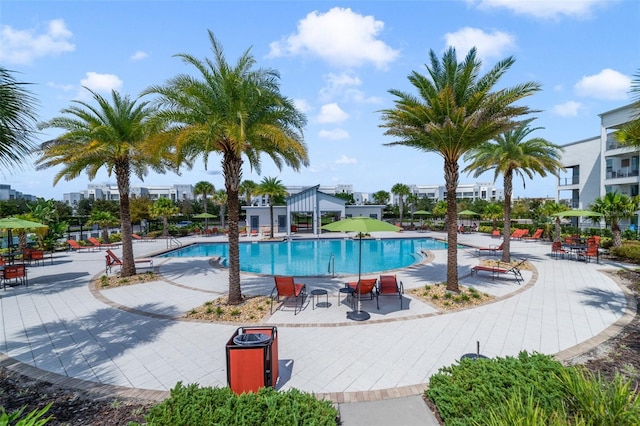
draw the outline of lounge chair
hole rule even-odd
[[[123,263],[114,252],[107,248],[105,257],[106,259],[106,267],[105,271],[107,275],[112,271],[113,266],[122,266]],[[153,258],[137,258],[133,260],[135,264],[148,264],[148,267],[151,268],[153,267]]]
[[[298,300],[300,300],[300,310],[301,312],[306,294],[306,285],[301,283],[295,283],[293,277],[287,276],[274,276],[275,285],[270,296],[271,301],[270,304],[270,312],[273,313],[273,303],[274,299],[279,303],[281,298],[285,301],[290,298],[295,299],[294,315],[296,315],[298,310],[297,306],[298,304]]]
[[[92,245],[81,245],[75,240],[70,239],[66,241],[72,249],[79,252],[83,250],[92,251],[93,251],[98,248]]]
[[[378,282],[378,287],[377,291],[379,296],[397,296],[400,300],[400,307],[402,311],[403,299],[402,295],[404,292],[402,281],[398,281],[396,275],[380,275]]]
[[[94,237],[91,237],[87,239],[90,242],[96,247],[101,248],[115,248],[119,246],[119,244],[105,243],[101,243],[98,239]]]
[[[552,253],[557,260],[558,255],[562,255],[563,259],[565,254],[569,253],[570,252],[563,248],[562,242],[558,241],[554,241],[552,245]]]
[[[131,235],[133,240],[140,241],[153,241],[156,239],[152,237],[140,236],[139,234],[133,233]]]
[[[493,230],[492,233],[492,238],[500,238],[502,236],[500,231],[498,230]]]
[[[500,261],[496,266],[478,265],[471,268],[471,275],[476,274],[480,271],[492,272],[492,281],[497,276],[501,274],[506,274],[513,273],[517,283],[520,285],[520,281],[525,281],[521,273],[520,268],[526,261],[526,259],[522,259],[521,261],[514,265],[510,267],[506,267],[506,264],[504,267],[500,266]]]
[[[250,232],[251,237],[256,237],[260,234],[258,234],[258,230],[256,229],[252,229]]]
[[[510,237],[512,240],[514,239],[518,240],[524,238],[527,234],[528,236],[528,229],[517,229],[513,231]]]
[[[541,238],[544,231],[542,230],[544,229],[537,229],[533,235],[531,236],[526,236],[521,239],[525,241],[526,242],[533,241],[537,241]]]
[[[372,279],[360,279],[360,281],[350,282],[345,285],[351,288],[354,290],[353,297],[361,301],[363,296],[367,295],[370,296],[370,300],[376,299],[377,308],[379,311],[379,305],[378,294],[376,286],[378,280],[374,278]]]
[[[497,254],[499,252],[503,251],[504,244],[504,240],[500,245],[491,245],[488,247],[483,247],[477,248],[477,252],[478,256],[482,254],[483,253],[488,252],[493,254]]]

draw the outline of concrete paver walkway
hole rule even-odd
[[[510,276],[493,280],[489,273],[470,275],[470,268],[480,261],[473,248],[459,249],[459,282],[497,297],[493,303],[454,312],[444,312],[405,293],[405,309],[400,310],[397,298],[380,297],[380,311],[373,302],[363,302],[363,308],[372,315],[370,321],[354,322],[346,318],[351,308],[338,297],[337,289],[352,277],[304,277],[308,289],[321,288],[328,290],[330,306],[313,309],[309,301],[297,316],[289,306],[275,312],[262,323],[279,327],[280,376],[277,389],[295,388],[322,395],[340,404],[402,397],[409,407],[419,406],[412,397],[423,392],[431,375],[458,360],[463,353],[475,352],[478,341],[485,356],[510,356],[524,350],[552,354],[565,358],[583,351],[614,333],[633,316],[632,301],[604,270],[620,266],[550,258],[550,245],[539,242],[511,241],[513,258],[527,258],[535,269],[524,273],[525,283],[519,286]],[[226,293],[229,279],[226,269],[210,265],[208,259],[186,258],[157,259],[154,263],[164,278],[160,281],[115,288],[90,290],[90,279],[105,272],[103,252],[57,253],[50,265],[29,267],[29,287],[11,287],[0,293],[0,351],[4,356],[2,363],[45,378],[132,396],[161,399],[179,381],[207,386],[226,386],[226,343],[239,325],[189,321],[181,318],[191,309]],[[427,262],[395,272],[407,290],[446,280],[446,251],[436,251]],[[273,277],[242,273],[243,294],[269,294],[273,286]],[[134,252],[139,258],[166,248],[165,240],[134,243]],[[462,234],[458,243],[480,246],[496,243],[486,235]],[[187,238],[182,243],[213,241],[217,238]],[[404,236],[444,238],[443,234],[408,234]],[[347,418],[351,405],[344,405]]]

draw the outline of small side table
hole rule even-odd
[[[354,297],[355,289],[354,289],[350,287],[339,288],[339,296],[340,298],[342,294],[346,294],[347,298],[351,298],[351,307],[354,308]]]
[[[312,297],[313,309],[315,309],[315,307],[320,296],[325,295],[326,297],[326,301],[327,309],[329,306],[328,298],[328,294],[327,290],[321,289],[315,289],[310,292],[310,293]]]

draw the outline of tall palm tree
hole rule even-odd
[[[212,198],[213,202],[219,207],[220,211],[221,227],[224,228],[225,224],[225,209],[228,204],[228,199],[227,192],[223,189],[221,189],[213,192]]]
[[[269,204],[270,210],[270,228],[271,236],[274,237],[274,226],[273,209],[274,203],[277,198],[285,197],[287,194],[286,188],[281,182],[281,181],[274,177],[264,177],[260,184],[258,186],[256,190],[256,194],[259,195],[267,196]]]
[[[620,247],[622,244],[621,230],[619,224],[620,220],[629,219],[635,216],[640,204],[638,197],[630,197],[626,195],[615,192],[605,193],[605,196],[596,198],[588,208],[593,211],[603,214],[603,218],[606,224],[611,226],[613,247]]]
[[[197,76],[185,74],[174,77],[163,86],[151,86],[145,93],[160,95],[156,104],[164,108],[158,115],[159,119],[172,125],[172,141],[182,161],[202,157],[206,165],[211,154],[221,154],[222,169],[228,199],[229,221],[229,305],[242,303],[240,281],[239,244],[238,222],[239,218],[239,189],[242,178],[242,169],[245,159],[259,173],[261,169],[261,152],[270,157],[279,169],[285,164],[296,170],[308,165],[308,152],[304,143],[302,130],[306,123],[306,116],[295,108],[294,102],[280,93],[279,74],[276,70],[255,68],[256,61],[249,50],[245,51],[233,66],[227,62],[222,47],[211,31],[208,31],[214,59],[200,60],[189,54],[176,55],[186,63],[193,66],[197,72]]]
[[[457,209],[456,190],[459,178],[459,159],[465,153],[514,126],[514,119],[532,112],[528,107],[514,103],[540,90],[540,85],[532,81],[507,88],[493,89],[515,60],[512,56],[500,61],[484,75],[479,75],[483,64],[476,56],[476,48],[471,49],[463,61],[458,63],[455,49],[451,47],[444,53],[441,62],[433,50],[429,51],[431,64],[427,68],[427,76],[414,71],[407,78],[417,91],[417,96],[400,90],[389,90],[395,97],[395,108],[382,111],[383,124],[379,126],[387,129],[384,134],[394,137],[398,140],[385,145],[392,146],[405,146],[425,152],[433,152],[443,157],[447,207],[447,228],[448,240],[447,263],[447,290],[458,292],[457,249],[457,232],[456,225]]]
[[[502,173],[504,189],[504,224],[502,262],[510,262],[510,240],[511,202],[513,190],[513,179],[514,175],[521,177],[526,189],[525,176],[532,180],[535,174],[545,177],[549,174],[558,175],[559,171],[563,169],[560,159],[562,148],[543,138],[537,138],[525,139],[533,132],[542,128],[539,127],[528,127],[534,118],[519,122],[517,127],[508,130],[494,137],[492,141],[487,142],[467,152],[463,159],[469,163],[464,172],[472,173],[475,178],[490,170],[494,170],[494,182]]]
[[[83,101],[72,101],[76,104],[61,110],[63,115],[40,124],[40,128],[55,128],[64,129],[64,133],[55,139],[42,143],[38,151],[39,157],[36,162],[37,170],[60,166],[62,167],[54,177],[54,186],[62,179],[69,180],[76,179],[84,170],[91,181],[104,166],[109,176],[115,173],[119,194],[120,223],[122,236],[122,265],[121,276],[126,277],[136,274],[132,245],[130,207],[130,184],[131,174],[135,174],[141,181],[147,175],[150,168],[157,172],[164,172],[171,164],[171,157],[168,151],[160,150],[161,146],[153,141],[161,129],[148,119],[153,111],[147,102],[140,102],[121,95],[115,91],[111,91],[111,102],[100,95],[87,88],[97,106]]]
[[[252,197],[255,193],[255,191],[258,186],[258,184],[251,180],[243,180],[240,186],[240,195],[244,196],[247,205],[251,205]]]
[[[153,203],[150,207],[150,213],[152,217],[157,218],[162,218],[163,222],[163,237],[167,238],[169,235],[168,231],[169,227],[168,221],[169,217],[176,215],[179,211],[179,207],[175,205],[175,203],[169,199],[165,197],[161,197]]]
[[[391,193],[398,196],[399,218],[400,222],[400,226],[402,226],[403,220],[403,213],[404,201],[405,197],[411,194],[410,189],[406,184],[398,183],[393,185],[391,189]]]
[[[25,87],[30,83],[18,82],[10,71],[0,65],[0,164],[4,169],[20,168],[35,146],[31,139],[36,131],[37,117],[35,113],[37,103],[35,97]]]
[[[388,191],[381,190],[372,194],[372,197],[375,203],[379,205],[386,205],[388,204],[390,195]]]
[[[119,219],[111,213],[106,211],[93,210],[86,224],[91,225],[97,224],[101,228],[102,232],[102,236],[103,242],[107,244],[110,243],[109,234],[109,227],[119,224]]]
[[[207,203],[208,205],[207,197],[209,194],[213,194],[215,191],[214,185],[209,182],[205,181],[200,181],[195,184],[193,191],[194,195],[203,195],[203,201],[204,213],[207,213]],[[208,218],[205,218],[205,229],[208,229]]]

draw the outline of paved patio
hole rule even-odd
[[[430,376],[480,346],[482,354],[490,357],[516,355],[522,350],[553,354],[562,360],[585,351],[612,336],[634,316],[634,302],[606,272],[623,266],[611,263],[588,263],[550,257],[550,244],[539,242],[511,241],[512,258],[527,258],[535,269],[524,273],[525,283],[519,286],[512,277],[494,279],[487,273],[470,276],[470,270],[480,260],[473,248],[459,249],[459,283],[496,296],[492,303],[454,312],[443,312],[406,293],[403,311],[395,297],[381,297],[379,312],[374,302],[364,301],[361,307],[371,314],[371,320],[357,323],[346,318],[351,309],[336,291],[354,277],[296,278],[310,289],[323,288],[329,292],[329,307],[312,308],[309,298],[298,316],[287,305],[262,322],[279,328],[280,389],[295,388],[320,395],[336,402],[370,401],[418,394],[426,388]],[[229,281],[226,269],[209,265],[208,259],[190,258],[159,259],[153,263],[164,278],[159,281],[110,289],[90,288],[90,280],[104,273],[105,252],[56,253],[52,263],[28,268],[29,286],[0,289],[0,364],[57,383],[127,396],[162,400],[178,381],[206,386],[226,386],[226,343],[239,325],[192,321],[181,318],[191,309],[226,293]],[[446,251],[433,251],[430,259],[410,268],[395,271],[406,290],[446,280]],[[269,294],[273,286],[273,277],[241,274],[244,295]],[[166,240],[133,242],[136,257],[146,256],[166,248]],[[484,247],[497,241],[484,234],[460,234],[458,243]],[[181,239],[182,243],[222,240],[223,237],[189,237]],[[443,233],[408,233],[404,236],[445,238]]]

